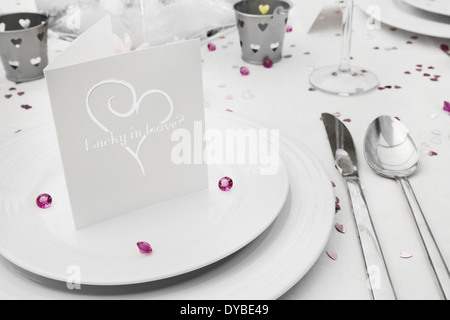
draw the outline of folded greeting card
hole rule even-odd
[[[302,30],[305,34],[309,33],[314,24],[317,20],[324,9],[328,5],[326,4],[332,3],[332,0],[301,0],[299,1],[295,0],[292,15],[299,17],[299,23],[301,24]]]
[[[173,161],[172,156],[174,145],[171,138],[173,131],[182,128],[193,135],[204,129],[204,111],[200,48],[199,39],[115,55],[114,51],[111,19],[106,17],[83,34],[48,67],[45,72],[75,225],[78,229],[159,203],[208,188],[207,168],[205,164],[180,164]],[[198,149],[204,146],[192,146]]]

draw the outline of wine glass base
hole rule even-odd
[[[363,94],[373,90],[379,86],[379,81],[377,76],[371,72],[359,67],[354,67],[349,71],[344,72],[339,70],[339,66],[332,66],[319,69],[313,72],[310,78],[310,82],[313,87],[327,93],[342,96],[355,96]]]

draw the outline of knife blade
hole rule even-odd
[[[341,121],[331,114],[323,113],[322,117],[336,165],[347,185],[356,224],[358,230],[360,243],[367,273],[369,279],[368,284],[372,299],[377,300],[397,300],[397,298],[387,266],[365,197],[361,186],[358,169],[358,163],[356,150],[353,139],[349,130]]]

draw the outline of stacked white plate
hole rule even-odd
[[[357,3],[365,12],[384,23],[397,28],[419,34],[436,37],[450,39],[450,0],[357,0]]]
[[[298,140],[282,135],[280,143],[281,162],[278,174],[266,176],[261,174],[258,166],[210,165],[210,190],[143,210],[79,231],[74,229],[53,127],[48,127],[22,133],[0,146],[0,177],[0,254],[0,298],[27,299],[112,299],[277,299],[298,282],[312,267],[323,252],[331,232],[334,219],[335,198],[329,178],[317,159]],[[207,112],[207,127],[224,131],[228,129],[265,129],[257,125],[228,115]],[[34,202],[37,195],[48,191],[54,198],[54,204],[48,211],[37,208]],[[217,181],[224,176],[232,176],[236,185],[230,193],[218,191]],[[141,256],[136,245],[140,240],[152,243],[154,251],[150,256]],[[72,282],[80,281],[81,290],[73,290]]]

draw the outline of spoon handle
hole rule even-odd
[[[350,178],[346,180],[354,214],[355,221],[358,229],[359,237],[369,279],[369,283],[372,297],[375,300],[398,300],[390,277],[384,257],[372,220],[368,207],[360,182],[358,178]]]
[[[417,227],[419,231],[428,256],[428,258],[435,274],[441,292],[446,301],[450,298],[450,274],[447,266],[441,252],[431,231],[428,223],[424,215],[420,205],[410,183],[408,178],[399,178],[398,181],[401,185],[409,203],[410,208],[413,214]]]

